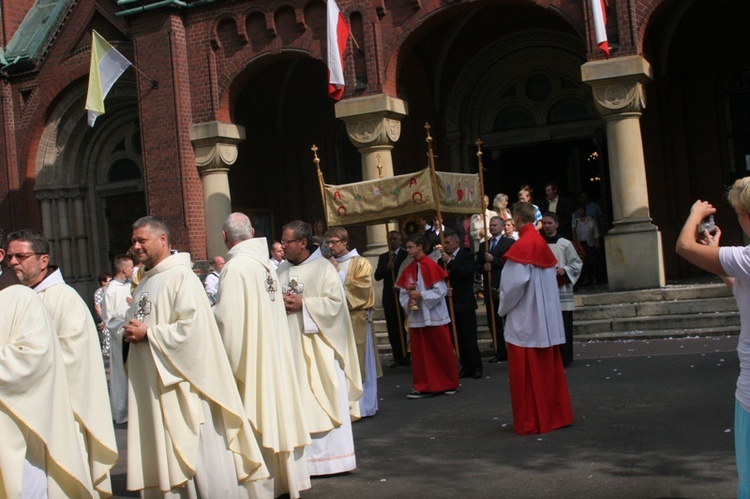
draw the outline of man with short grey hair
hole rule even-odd
[[[311,442],[297,382],[288,323],[275,269],[268,263],[266,238],[253,238],[254,232],[249,218],[244,213],[233,213],[225,220],[223,234],[228,252],[226,256],[227,263],[222,270],[214,313],[247,416],[254,429],[272,480],[267,482],[257,482],[255,496],[263,496],[259,489],[264,487],[273,492],[269,498],[287,494],[294,499],[311,486],[304,449]]]

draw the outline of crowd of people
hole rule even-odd
[[[376,269],[350,245],[345,227],[317,228],[298,220],[285,225],[279,242],[257,237],[249,217],[233,212],[222,225],[227,254],[213,258],[210,277],[201,282],[188,255],[172,248],[168,225],[149,215],[133,223],[131,252],[114,257],[112,273],[101,273],[92,312],[50,260],[50,243],[40,231],[26,229],[0,235],[0,361],[0,435],[0,497],[111,497],[111,471],[119,457],[113,424],[127,424],[127,488],[146,497],[297,497],[312,485],[310,477],[345,472],[357,468],[352,422],[378,414],[377,379],[383,374],[372,327],[374,280],[383,281],[382,300],[396,367],[411,367],[413,384],[409,400],[456,394],[462,377],[482,378],[482,364],[477,345],[475,275],[481,275],[481,287],[495,336],[495,361],[507,361],[514,431],[522,435],[545,433],[574,423],[564,367],[572,362],[573,292],[600,234],[601,213],[585,204],[573,215],[550,183],[543,209],[531,202],[531,189],[523,186],[511,211],[505,194],[496,195],[492,211],[486,198],[483,213],[457,220],[455,229],[445,227],[440,218],[388,233],[388,250],[379,257]],[[736,390],[735,441],[740,497],[750,496],[750,382],[745,364],[749,356],[744,305],[750,274],[748,247],[719,247],[721,229],[701,222],[717,211],[710,203],[696,201],[677,241],[677,252],[695,265],[721,276],[735,294],[743,317],[738,350],[742,367]],[[750,177],[738,180],[727,196],[745,233],[750,235]],[[102,359],[109,358],[109,388]]]
[[[270,242],[256,235],[250,219],[242,213],[231,213],[222,227],[227,254],[214,256],[203,283],[195,272],[189,254],[172,249],[168,225],[151,215],[134,222],[130,252],[114,257],[112,274],[102,273],[94,299],[94,314],[51,262],[49,241],[37,230],[21,230],[2,238],[1,304],[9,317],[2,337],[5,381],[0,386],[0,432],[11,444],[0,447],[0,474],[3,496],[25,496],[36,490],[49,495],[87,497],[111,495],[110,471],[118,459],[113,426],[127,424],[127,488],[147,496],[297,497],[312,485],[309,477],[341,473],[357,468],[352,423],[378,413],[377,379],[383,374],[372,324],[375,303],[374,280],[383,281],[382,299],[395,367],[411,367],[413,387],[406,395],[410,400],[457,393],[460,378],[483,379],[483,365],[477,342],[477,276],[496,330],[496,361],[508,361],[515,429],[518,434],[543,433],[571,424],[573,419],[563,366],[573,358],[559,349],[570,337],[564,313],[581,266],[566,263],[572,245],[555,233],[559,219],[552,211],[540,218],[548,244],[536,229],[539,207],[519,201],[510,212],[507,195],[497,195],[491,211],[486,197],[484,213],[458,220],[454,231],[435,220],[406,234],[393,230],[375,268],[350,245],[346,228],[292,221],[283,227],[281,240]],[[52,409],[49,413],[32,410],[41,401]],[[539,394],[539,382],[555,388]],[[104,370],[104,358],[109,358],[109,384]]]

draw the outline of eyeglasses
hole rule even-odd
[[[38,253],[33,252],[29,253],[7,253],[5,257],[6,261],[9,262],[14,258],[20,263],[24,262],[24,261],[33,256],[37,255],[41,255],[44,253]]]
[[[342,241],[339,239],[330,239],[325,243],[330,246],[333,245],[340,243]]]
[[[299,241],[301,239],[294,239],[290,240],[281,240],[281,245],[284,246],[285,246],[293,242]]]

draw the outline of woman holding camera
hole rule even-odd
[[[720,276],[733,292],[740,311],[741,327],[738,349],[741,370],[735,393],[735,421],[734,426],[736,459],[739,478],[738,498],[750,498],[750,246],[718,247],[721,234],[720,228],[703,222],[717,211],[709,202],[698,200],[693,205],[677,241],[676,250],[679,255],[699,267]],[[727,195],[727,199],[737,213],[738,221],[744,233],[750,237],[750,176],[736,181]]]

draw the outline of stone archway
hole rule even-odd
[[[463,68],[448,99],[445,116],[447,137],[451,153],[451,163],[466,171],[474,171],[476,162],[472,150],[475,140],[481,137],[486,148],[515,147],[559,140],[574,140],[592,137],[605,126],[596,115],[589,88],[581,82],[580,67],[585,61],[585,48],[580,40],[563,32],[548,30],[531,30],[511,34],[495,41],[471,58]]]
[[[111,231],[106,212],[108,197],[119,195],[132,196],[130,206],[139,207],[133,213],[146,213],[141,158],[140,134],[135,87],[133,78],[125,78],[117,84],[108,97],[106,114],[98,119],[95,128],[88,128],[84,106],[86,90],[85,82],[81,82],[68,90],[51,111],[42,135],[35,163],[36,179],[36,196],[41,205],[43,230],[51,245],[52,262],[60,267],[67,282],[76,287],[84,295],[93,292],[97,272],[111,267],[110,254],[114,249],[118,253],[127,250],[110,248]],[[123,178],[111,177],[112,167],[121,168],[128,163],[132,165],[130,175]]]

